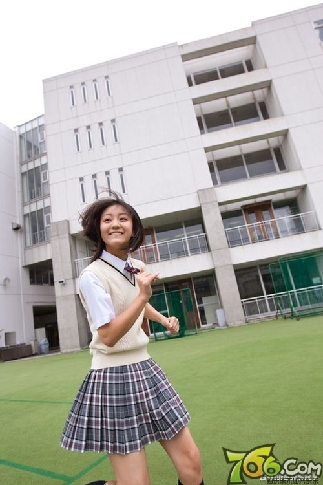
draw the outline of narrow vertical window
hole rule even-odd
[[[112,121],[111,119],[111,124],[112,128],[113,138],[114,142],[118,142],[119,141],[117,128],[116,121],[114,118]]]
[[[111,186],[110,173],[111,172],[107,171],[105,173],[106,180],[106,184],[108,189],[111,190]]]
[[[98,191],[97,180],[97,176],[98,175],[94,174],[92,176],[93,186],[96,200],[97,198],[98,200]]]
[[[314,21],[314,27],[321,42],[322,40],[323,42],[323,19],[319,19],[321,20]]]
[[[71,106],[75,106],[76,105],[75,92],[74,87],[72,84],[70,87],[70,98]]]
[[[103,146],[107,145],[106,144],[105,134],[104,129],[103,122],[100,122],[99,124],[100,138],[102,147]]]
[[[75,141],[76,151],[79,152],[80,152],[80,141],[78,129],[74,129],[74,133]]]
[[[105,76],[105,80],[106,90],[108,96],[111,96],[111,87],[110,80],[109,76]]]
[[[90,125],[89,125],[85,128],[87,129],[87,133],[88,147],[90,149],[94,148],[93,147],[92,134]]]
[[[119,168],[118,170],[120,178],[121,188],[123,193],[126,193],[125,182],[123,168]]]
[[[98,83],[96,79],[95,80],[94,78],[93,83],[94,99],[97,100],[99,100],[99,88]]]
[[[80,191],[81,195],[81,199],[84,204],[86,200],[85,199],[85,193],[84,182],[84,178],[82,177],[80,178],[79,179]]]
[[[85,82],[82,82],[81,85],[82,97],[83,103],[86,103],[87,101],[87,91],[86,87]]]

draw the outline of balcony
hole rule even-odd
[[[134,253],[134,257],[141,260],[147,264],[160,262],[178,258],[190,256],[207,252],[209,251],[205,233],[200,234],[161,242],[154,244],[150,244],[140,247],[139,250]]]
[[[320,229],[316,214],[313,210],[308,212],[301,213],[264,221],[234,227],[225,229],[226,236],[229,247],[234,247],[286,237],[303,233],[315,231]]]
[[[184,237],[182,238],[141,246],[137,251],[133,253],[133,257],[142,261],[147,264],[156,263],[183,257],[193,256],[194,255],[209,252],[209,250],[205,233],[202,233],[197,235]],[[77,278],[88,265],[92,257],[88,257],[75,260],[76,272]]]

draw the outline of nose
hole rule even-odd
[[[112,223],[112,227],[114,228],[116,227],[120,227],[120,223],[118,219],[113,219]]]

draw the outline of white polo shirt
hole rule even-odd
[[[111,298],[97,276],[89,271],[82,274],[79,280],[79,286],[88,308],[91,318],[96,329],[110,322],[110,320],[116,317],[116,316]],[[104,250],[103,251],[100,257],[113,266],[119,271],[124,274],[129,281],[133,283],[135,276],[124,269],[126,264],[127,263],[131,265],[129,254],[126,262]]]

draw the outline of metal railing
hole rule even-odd
[[[139,259],[148,264],[189,256],[202,253],[210,251],[209,250],[205,233],[202,233],[197,235],[180,238],[142,246],[134,253],[134,257]]]
[[[297,316],[301,314],[309,314],[318,312],[323,313],[323,285],[317,285],[310,287],[297,289],[286,292],[282,292],[263,296],[245,299],[241,300],[246,320],[247,321],[254,319],[263,318],[274,316],[278,317],[279,316]]]
[[[208,252],[209,250],[205,233],[186,237],[143,246],[133,253],[134,258],[139,259],[147,264],[153,263],[184,257],[191,256],[197,254]],[[78,277],[85,267],[90,263],[91,257],[85,257],[87,258],[76,259],[75,261],[77,277]]]
[[[282,217],[265,221],[248,224],[225,229],[226,236],[229,247],[234,247],[291,236],[297,234],[314,231],[320,229],[315,210],[303,213]]]

